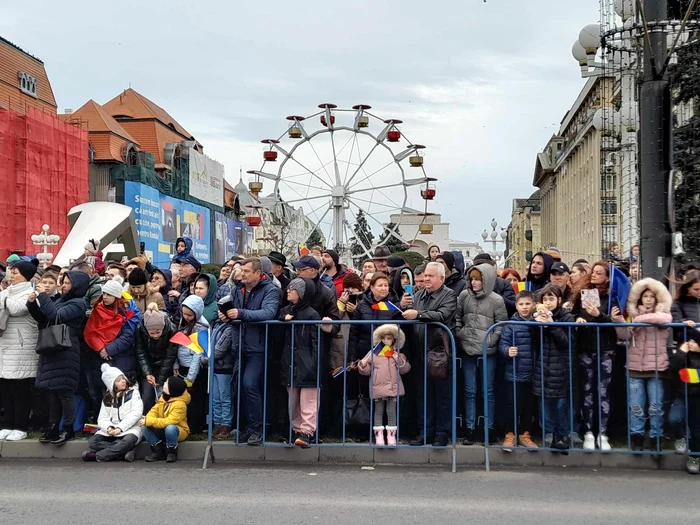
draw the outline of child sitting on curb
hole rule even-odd
[[[140,423],[144,426],[143,435],[151,446],[152,454],[145,458],[147,462],[153,462],[165,459],[169,463],[177,462],[178,443],[185,440],[189,434],[189,427],[187,421],[187,406],[191,399],[184,379],[179,376],[172,376],[166,382],[163,388],[163,394],[147,415],[141,418]]]

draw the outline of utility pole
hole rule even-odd
[[[672,104],[668,74],[663,71],[667,55],[667,27],[653,25],[658,21],[666,21],[668,17],[667,0],[643,0],[644,11],[639,18],[646,25],[651,24],[643,38],[644,50],[643,54],[644,66],[639,95],[640,111],[640,193],[639,206],[641,221],[641,268],[643,277],[649,277],[664,281],[668,275],[672,259],[672,248],[668,201],[668,182],[672,164]]]

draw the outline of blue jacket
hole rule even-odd
[[[185,245],[185,250],[179,253],[176,252],[173,257],[172,262],[179,262],[183,259],[191,255],[192,255],[192,250],[193,242],[191,238],[187,237],[180,237],[176,239],[175,248],[177,248],[178,242],[183,241]]]
[[[280,302],[280,289],[264,274],[262,279],[256,287],[251,290],[247,290],[241,286],[237,286],[232,289],[230,295],[233,307],[239,310],[239,319],[243,323],[234,323],[234,332],[231,337],[234,342],[239,340],[238,330],[243,330],[241,338],[243,346],[242,351],[243,355],[252,354],[261,354],[265,352],[265,325],[259,324],[246,324],[249,322],[253,322],[277,319],[277,314]]]
[[[532,382],[533,372],[534,353],[533,342],[532,327],[522,325],[508,324],[504,326],[499,339],[499,355],[502,361],[505,362],[505,381],[512,383],[515,375],[515,381],[519,383]],[[518,354],[516,358],[512,358],[508,356],[508,351],[511,346],[518,347]],[[511,318],[512,321],[523,321],[522,317],[516,313]]]
[[[93,369],[100,369],[102,364],[106,363],[110,365],[118,368],[126,375],[131,376],[135,376],[137,369],[136,359],[135,336],[136,330],[140,322],[140,313],[137,306],[133,300],[125,301],[126,309],[134,312],[132,318],[124,323],[119,333],[116,338],[104,347],[112,360],[106,361],[99,358],[99,354],[95,354],[95,358],[93,361]]]
[[[319,276],[319,278],[320,282],[327,287],[333,291],[337,298],[337,288],[336,290],[334,279],[324,273]]]

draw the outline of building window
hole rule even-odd
[[[35,98],[37,98],[37,87],[36,78],[24,72],[20,72],[18,75],[20,87],[20,89],[22,92]]]

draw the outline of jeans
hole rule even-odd
[[[544,398],[544,412],[542,415],[542,421],[544,421],[544,429],[546,434],[551,433],[556,436],[567,436],[570,434],[569,425],[570,421],[569,414],[569,404],[567,398]],[[542,409],[542,399],[540,398],[538,403]]]
[[[263,409],[261,385],[263,378],[265,356],[261,353],[245,353],[244,351],[242,361],[242,379],[243,397],[246,407],[248,432],[261,435],[263,428]]]
[[[669,411],[668,420],[670,428],[675,439],[685,438],[687,433],[685,422],[686,415],[685,410],[685,401],[681,398],[675,398],[672,403],[671,407]]]
[[[143,414],[146,415],[155,404],[157,400],[162,394],[163,387],[162,385],[155,387],[150,384],[144,377],[141,381],[140,390],[141,395],[143,404]]]
[[[630,429],[630,435],[644,435],[646,418],[645,409],[648,400],[649,405],[648,410],[648,414],[650,421],[650,438],[663,437],[663,403],[664,391],[663,380],[659,378],[639,378],[629,377],[629,384]]]
[[[231,388],[232,374],[219,374],[215,373],[212,386],[213,404],[213,424],[231,427],[233,419],[232,408]]]
[[[164,429],[159,429],[147,427],[143,427],[143,437],[151,446],[155,446],[164,440],[165,440],[167,447],[178,447],[179,429],[177,425],[169,425]]]
[[[122,437],[110,436],[104,436],[97,434],[89,439],[88,446],[90,450],[96,452],[97,462],[103,462],[122,459],[126,453],[134,449],[138,441],[138,437],[132,434],[127,434]]]
[[[464,378],[465,408],[466,414],[466,428],[472,430],[476,427],[476,410],[477,388],[478,379],[476,374],[479,372],[478,363],[479,359],[483,359],[476,356],[465,356],[462,361],[462,367]],[[494,385],[497,363],[497,356],[487,356],[486,362],[487,370],[487,385],[485,385],[488,402],[487,421],[489,429],[493,429],[495,418],[495,400]]]

